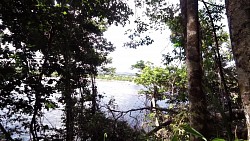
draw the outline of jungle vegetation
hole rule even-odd
[[[170,140],[174,141],[185,140],[195,141],[208,140],[218,141],[249,140],[250,136],[250,46],[249,42],[250,36],[250,0],[227,0],[223,1],[211,0],[181,0],[176,4],[170,4],[168,0],[134,0],[135,7],[143,9],[143,16],[147,16],[150,20],[144,21],[140,16],[134,21],[129,21],[129,16],[133,15],[133,11],[128,5],[128,1],[118,0],[85,0],[79,1],[71,0],[0,0],[0,7],[0,110],[0,140],[21,140],[22,135],[27,134],[32,141],[45,140],[62,140],[71,141],[75,140],[108,141]],[[132,67],[138,70],[134,82],[145,87],[140,93],[145,95],[151,103],[148,107],[123,111],[111,110],[112,104],[108,107],[111,114],[125,114],[130,112],[146,110],[146,125],[152,129],[147,133],[143,128],[132,127],[126,122],[114,116],[109,117],[107,113],[101,110],[100,103],[102,95],[97,92],[96,80],[99,69],[109,62],[108,54],[116,48],[102,36],[111,24],[124,25],[129,22],[135,22],[137,26],[126,33],[131,40],[123,45],[129,47],[136,48],[151,44],[153,41],[150,37],[149,30],[160,30],[167,27],[171,32],[170,39],[173,49],[172,53],[163,55],[164,67],[158,67],[149,62],[137,59]],[[44,115],[44,110],[51,110],[59,107],[63,105],[62,127],[58,128],[53,127],[39,121]],[[167,108],[163,108],[156,103],[164,99]],[[228,22],[222,22],[227,16]],[[105,72],[111,72],[115,70],[111,69]]]

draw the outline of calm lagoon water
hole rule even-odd
[[[97,88],[100,95],[101,93],[104,97],[102,100],[101,105],[106,106],[106,104],[108,104],[111,99],[114,99],[115,110],[123,111],[127,111],[127,110],[140,108],[145,107],[146,101],[146,100],[145,96],[138,93],[143,87],[137,85],[132,82],[124,81],[114,81],[98,80],[97,83]],[[141,124],[141,120],[143,119],[144,111],[136,111],[128,113],[121,119],[128,121],[128,123],[132,126],[141,126],[137,124]]]
[[[108,104],[112,98],[114,100],[112,108],[112,109],[121,111],[125,111],[138,108],[145,107],[145,103],[146,99],[144,95],[142,95],[138,94],[139,90],[143,88],[142,86],[139,86],[132,82],[124,81],[113,81],[101,80],[97,80],[96,84],[97,86],[98,94],[100,94],[104,96],[101,100],[100,105],[102,110],[105,111],[109,111],[107,108]],[[50,125],[54,127],[60,127],[62,126],[61,121],[61,117],[63,113],[62,111],[64,106],[60,106],[60,108],[48,111],[46,110],[43,111],[45,114],[42,120],[43,122],[44,123]],[[133,125],[142,123],[140,121],[136,123],[135,118],[139,119],[137,120],[142,120],[144,112],[140,111],[128,113],[123,117],[119,118],[122,120],[125,120],[129,122],[129,124]],[[108,114],[109,117],[112,114]],[[58,97],[60,96],[58,93]]]
[[[145,96],[138,94],[138,91],[143,88],[142,87],[137,85],[132,82],[124,81],[113,81],[101,80],[97,80],[96,85],[97,85],[98,93],[103,95],[104,96],[101,100],[101,104],[99,104],[103,107],[102,110],[107,111],[106,107],[110,100],[110,99],[114,99],[115,110],[127,111],[128,110],[143,107],[145,106]],[[61,119],[63,106],[60,106],[60,108],[48,111],[44,109],[43,111],[44,113],[44,117],[40,121],[44,123],[54,127],[60,127],[62,126]],[[132,126],[140,126],[141,122],[143,118],[143,112],[137,111],[138,112],[127,113],[122,120],[126,120]],[[29,139],[29,135],[21,135],[20,137],[24,140],[28,140]],[[60,96],[60,94],[59,94],[54,97]],[[1,111],[0,112],[1,114],[5,114]],[[17,135],[12,136],[14,137],[18,137]],[[139,120],[135,120],[136,117]],[[107,114],[110,115],[112,114]]]
[[[116,108],[119,110],[123,110],[123,111],[127,110],[144,106],[145,100],[145,96],[143,95],[138,94],[139,90],[142,89],[142,86],[139,86],[133,83],[134,82],[122,81],[112,81],[98,80],[97,83],[97,88],[100,95],[101,93],[104,97],[102,101],[104,101],[101,103],[107,103],[110,99],[114,98],[116,103],[118,107]]]

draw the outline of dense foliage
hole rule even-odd
[[[96,80],[99,70],[100,78],[109,76],[113,79],[128,79],[132,77],[116,76],[114,67],[106,68],[105,64],[111,62],[107,55],[116,48],[103,37],[103,33],[111,24],[120,25],[125,25],[128,21],[132,11],[126,2],[121,0],[84,0],[80,1],[70,0],[0,0],[0,38],[1,42],[0,53],[0,139],[13,140],[47,140],[60,139],[68,141],[79,140],[90,140],[94,141],[105,140],[175,140],[227,140],[231,141],[240,138],[247,138],[246,130],[250,131],[250,121],[248,117],[250,109],[249,94],[249,38],[249,8],[249,1],[243,0],[239,3],[235,0],[226,1],[226,4],[216,1],[180,0],[178,4],[171,4],[166,0],[134,0],[135,6],[143,15],[135,20],[136,28],[126,31],[131,41],[124,45],[134,48],[153,43],[148,30],[156,30],[169,29],[171,33],[170,37],[172,53],[164,54],[164,66],[159,67],[149,62],[139,61],[131,67],[138,70],[133,82],[144,87],[141,92],[150,102],[142,108],[125,111],[118,111],[112,108],[112,99],[107,107],[110,113],[103,112],[99,104],[102,95],[97,92]],[[132,128],[127,122],[118,119],[124,114],[146,110],[144,122],[141,128],[136,127]],[[62,109],[61,115],[63,121],[59,128],[45,121],[45,111],[52,111],[52,109]],[[233,50],[229,41],[229,35],[225,30],[225,23],[222,19],[226,16],[225,9],[229,18],[229,27]],[[240,20],[240,13],[245,19]],[[236,61],[235,67],[232,53]],[[114,117],[107,117],[111,113]],[[146,133],[145,128],[150,129]]]
[[[201,63],[197,63],[202,67],[202,88],[207,100],[199,106],[207,103],[208,112],[206,113],[207,121],[207,125],[204,125],[206,132],[208,138],[220,137],[229,140],[240,137],[241,138],[246,138],[245,134],[246,128],[244,122],[244,118],[241,105],[235,70],[233,63],[232,53],[228,39],[228,33],[225,32],[225,25],[222,21],[225,13],[225,7],[223,4],[212,1],[201,1],[199,11],[199,31],[200,36],[198,42],[201,55],[197,57],[202,59]],[[180,0],[180,5],[170,4],[167,1],[161,0],[159,1],[137,1],[138,7],[145,8],[145,13],[150,19],[150,23],[146,22],[144,27],[136,32],[142,32],[146,33],[151,28],[159,30],[159,27],[164,27],[165,24],[171,31],[170,39],[173,44],[173,54],[164,54],[166,68],[150,67],[146,66],[142,61],[137,62],[133,67],[142,69],[135,81],[136,82],[143,85],[146,89],[144,91],[147,96],[149,94],[154,96],[156,92],[168,94],[171,89],[169,86],[182,87],[186,89],[182,89],[183,91],[182,96],[178,97],[171,96],[166,99],[173,99],[170,103],[166,102],[166,105],[172,105],[176,103],[177,107],[179,106],[178,102],[189,95],[187,89],[187,81],[181,81],[185,80],[181,74],[177,74],[180,67],[176,67],[172,73],[169,73],[169,67],[171,68],[172,64],[181,64],[186,67],[186,65],[187,44],[187,23],[185,7],[187,3],[185,0]],[[198,119],[204,114],[200,112],[200,115],[192,115],[191,112],[186,109],[188,105],[195,105],[188,100],[188,102],[186,106],[178,108],[176,113],[184,113],[189,115],[189,121],[191,118]],[[175,120],[185,119],[185,122],[179,122],[179,125],[188,123],[187,116],[179,116],[179,117],[168,112],[163,115],[168,116]],[[175,129],[172,127],[172,137],[178,140],[182,140],[185,135],[180,132],[173,134]],[[154,130],[159,138],[170,140],[171,137],[158,136],[167,134],[157,131],[159,130]],[[173,82],[172,75],[175,77],[181,77],[181,79],[176,81],[180,84],[176,86]],[[169,126],[162,128],[162,126],[156,124],[156,129],[160,128],[167,130],[171,129],[171,123]],[[197,101],[201,100],[198,95],[194,97]],[[179,126],[178,129],[184,131],[183,127]],[[189,71],[187,75],[194,75],[194,74]],[[195,127],[203,126],[196,123]],[[149,98],[151,102],[156,99]],[[199,86],[191,84],[191,86],[197,87]],[[154,118],[152,122],[156,123]],[[151,26],[155,24],[158,26]],[[155,111],[150,112],[155,113]]]
[[[97,66],[99,66],[107,60],[106,56],[109,52],[114,50],[114,46],[102,36],[107,27],[112,24],[120,24],[124,25],[128,18],[132,12],[124,2],[118,0],[116,1],[53,1],[34,0],[30,1],[20,0],[4,0],[0,2],[1,16],[1,46],[0,50],[1,68],[1,78],[0,82],[1,92],[1,130],[7,140],[13,140],[11,136],[13,134],[22,136],[24,132],[30,133],[32,140],[38,140],[42,138],[51,138],[58,133],[51,131],[56,131],[53,127],[40,121],[45,110],[49,110],[58,107],[65,107],[64,113],[64,124],[65,130],[62,130],[62,137],[69,141],[79,137],[82,141],[88,139],[96,140],[96,133],[92,131],[97,128],[101,130],[97,134],[104,134],[104,128],[95,127],[93,130],[88,128],[92,120],[104,120],[99,118],[98,96],[95,84],[95,77],[97,74]],[[51,77],[55,72],[58,77]],[[92,103],[87,107],[85,102]],[[85,120],[87,122],[81,123]],[[100,117],[105,118],[105,116]]]

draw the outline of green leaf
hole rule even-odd
[[[181,127],[187,132],[197,137],[199,137],[203,139],[204,141],[208,141],[207,140],[203,135],[193,128],[186,124],[181,126]]]
[[[211,141],[226,141],[226,140],[218,138],[216,138]]]
[[[170,140],[173,141],[178,141],[178,139],[176,135],[174,135],[174,137]]]
[[[67,12],[65,11],[61,13],[64,15],[67,15]]]
[[[108,135],[106,134],[108,133],[104,133],[104,141],[106,140]]]
[[[45,102],[45,107],[47,110],[51,109],[55,109],[56,107],[55,103],[51,102]]]
[[[238,139],[237,138],[233,141],[246,141],[248,140]]]

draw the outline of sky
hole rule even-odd
[[[123,44],[129,41],[128,35],[124,35],[126,30],[129,29],[134,29],[136,26],[133,22],[136,18],[137,17],[142,15],[142,10],[139,9],[135,7],[133,0],[128,0],[128,3],[130,7],[134,12],[136,8],[136,14],[130,17],[130,24],[126,24],[126,26],[125,27],[112,25],[108,29],[104,34],[105,39],[106,38],[113,43],[116,48],[114,52],[110,53],[109,57],[113,58],[112,64],[108,65],[116,68],[116,72],[120,73],[125,72],[136,72],[132,70],[131,69],[131,65],[135,64],[136,62],[140,60],[149,61],[153,63],[157,66],[161,66],[162,64],[162,58],[163,60],[162,54],[170,53],[172,52],[172,48],[171,43],[169,39],[170,33],[171,32],[167,29],[163,31],[158,31],[150,30],[150,32],[146,34],[148,35],[154,40],[153,44],[152,44],[148,46],[141,46],[136,49],[132,49],[127,47],[123,47]],[[180,0],[170,0],[167,2],[176,4]],[[227,25],[226,21],[227,23],[226,17],[222,22],[226,25]],[[216,0],[217,2],[222,3],[224,2],[220,0]],[[199,6],[203,6],[203,3],[199,3]],[[226,32],[228,29],[226,26],[225,28]]]
[[[128,3],[130,7],[134,12],[136,8],[136,14],[130,17],[130,23],[123,27],[120,24],[119,26],[111,25],[108,29],[104,34],[104,37],[109,41],[116,47],[115,51],[110,53],[109,57],[113,58],[112,60],[112,64],[108,65],[116,68],[116,72],[118,73],[131,72],[135,72],[135,70],[131,70],[131,65],[135,64],[136,62],[141,60],[153,62],[156,66],[161,66],[162,64],[162,59],[163,59],[162,55],[172,51],[172,47],[171,43],[169,39],[170,33],[171,32],[167,29],[163,31],[159,31],[151,30],[147,33],[154,41],[151,45],[147,46],[141,46],[136,49],[132,49],[127,47],[123,47],[123,44],[129,41],[128,35],[125,35],[125,31],[128,29],[133,29],[137,26],[133,22],[137,17],[142,15],[142,11],[139,9],[135,7],[134,0],[128,0],[129,2]],[[169,0],[169,3],[176,3],[180,0]]]
[[[110,53],[109,57],[112,57],[112,64],[108,66],[110,66],[115,67],[117,72],[133,72],[133,70],[131,70],[131,65],[135,64],[136,62],[140,60],[149,61],[153,63],[158,66],[160,66],[163,58],[162,59],[162,54],[166,54],[166,53],[171,51],[171,44],[168,38],[169,36],[169,31],[164,31],[166,32],[162,33],[159,31],[152,31],[149,33],[151,38],[155,41],[150,45],[148,46],[141,46],[135,49],[127,47],[123,47],[123,44],[130,40],[129,39],[126,34],[125,36],[124,34],[125,30],[123,27],[119,26],[111,26],[108,30],[108,31],[104,33],[104,35],[107,39],[113,43],[116,48],[114,52]]]
[[[112,60],[112,64],[108,65],[116,68],[116,72],[118,73],[131,72],[135,72],[135,70],[132,70],[131,67],[134,64],[138,61],[142,60],[151,62],[158,66],[162,65],[162,58],[163,60],[162,54],[166,54],[166,53],[171,51],[171,44],[168,38],[169,38],[170,32],[169,30],[159,31],[154,31],[152,30],[146,33],[155,41],[150,45],[148,46],[141,46],[136,49],[132,49],[127,47],[123,47],[123,44],[129,41],[128,35],[125,35],[126,30],[130,29],[134,29],[136,26],[136,24],[134,24],[134,20],[139,16],[141,16],[142,11],[141,10],[137,8],[135,8],[134,0],[129,0],[128,4],[135,14],[129,18],[130,23],[123,27],[120,24],[119,26],[111,25],[108,29],[104,34],[104,37],[109,41],[116,47],[115,51],[110,53],[109,57],[113,58]],[[176,0],[168,0],[171,1],[175,1],[176,3]],[[5,30],[5,32],[10,32],[7,30]],[[38,56],[40,55],[39,53]]]
[[[159,31],[150,30],[150,31],[146,33],[155,41],[150,45],[148,46],[141,46],[136,49],[129,48],[127,47],[123,47],[123,44],[129,41],[128,35],[125,35],[125,31],[128,29],[133,29],[137,26],[132,22],[136,19],[136,17],[141,15],[141,11],[138,11],[141,9],[136,9],[136,14],[130,17],[130,24],[126,24],[126,26],[125,27],[112,25],[108,29],[104,34],[104,37],[113,44],[116,48],[114,52],[110,53],[109,57],[113,58],[112,60],[112,64],[108,65],[116,68],[116,72],[120,73],[127,72],[133,72],[136,70],[131,70],[131,65],[135,64],[136,62],[141,60],[153,62],[156,66],[160,66],[162,63],[162,58],[163,60],[162,54],[165,54],[172,51],[171,46],[171,44],[169,40],[170,32],[169,30]],[[129,5],[134,11],[135,7],[133,3],[132,0],[130,0]]]

